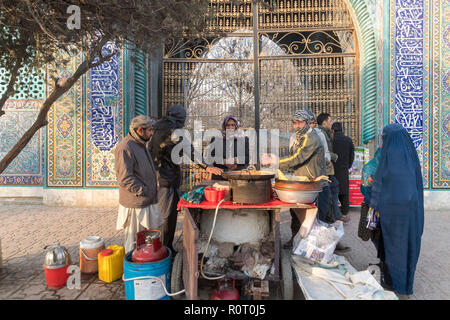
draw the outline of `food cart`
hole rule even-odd
[[[270,221],[271,235],[273,235],[274,250],[273,265],[272,272],[266,274],[264,280],[277,282],[281,288],[282,296],[284,300],[293,300],[293,289],[294,281],[291,266],[290,255],[290,250],[286,250],[281,248],[280,225],[280,211],[284,209],[297,208],[296,212],[299,219],[302,223],[303,228],[311,227],[317,213],[317,207],[313,204],[304,204],[286,203],[272,197],[269,202],[254,204],[241,204],[230,201],[223,201],[219,207],[218,214],[228,214],[236,210],[249,209],[259,212],[268,212]],[[171,279],[172,291],[178,291],[184,288],[187,299],[192,300],[198,299],[198,281],[201,276],[199,268],[199,251],[198,244],[201,219],[202,214],[207,210],[213,210],[217,208],[217,203],[213,203],[206,201],[197,204],[188,202],[182,199],[178,204],[178,209],[184,214],[183,231],[183,250],[174,257]],[[225,276],[238,280],[247,280],[249,276],[242,272],[235,270],[229,270]],[[223,211],[221,213],[220,209],[228,209]]]

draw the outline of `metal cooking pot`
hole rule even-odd
[[[280,190],[275,188],[275,190],[280,200],[284,202],[291,203],[300,203],[304,204],[313,203],[316,199],[320,191],[304,191]]]
[[[233,202],[243,204],[256,204],[270,202],[272,195],[271,179],[275,176],[272,172],[252,170],[242,170],[240,171],[223,172],[222,177],[229,180]]]
[[[50,247],[49,249],[47,245],[44,249],[48,249],[47,250],[44,261],[44,267],[50,269],[54,269],[63,267],[67,265],[71,264],[71,258],[69,253],[65,247],[61,246],[57,244]]]
[[[323,187],[323,185],[321,181],[302,181],[288,180],[284,180],[276,179],[275,182],[275,188],[279,190],[292,191],[321,191]]]
[[[223,172],[222,177],[228,180],[268,180],[272,179],[275,175],[275,174],[269,171],[247,170],[238,170],[240,171],[235,171]]]

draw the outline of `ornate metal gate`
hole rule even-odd
[[[358,89],[358,52],[356,35],[350,15],[343,0],[267,0],[262,4],[254,5],[251,0],[242,0],[238,6],[228,0],[210,0],[214,14],[210,22],[211,29],[222,31],[226,36],[212,36],[208,38],[175,40],[166,44],[163,59],[163,115],[173,103],[180,103],[188,109],[187,126],[192,128],[195,120],[201,120],[204,128],[219,128],[225,115],[232,114],[238,116],[244,128],[279,128],[283,132],[293,131],[288,120],[295,110],[302,108],[309,109],[317,115],[322,112],[329,112],[335,121],[343,122],[345,133],[351,137],[356,145],[360,144],[360,123]]]

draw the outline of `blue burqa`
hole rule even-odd
[[[424,222],[423,184],[420,164],[417,152],[407,131],[400,124],[391,124],[384,128],[382,137],[383,141],[378,167],[373,180],[370,206],[380,212],[380,221],[385,253],[385,262],[392,280],[392,287],[398,294],[413,294],[414,275],[420,251]]]

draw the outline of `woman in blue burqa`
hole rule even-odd
[[[385,279],[385,284],[400,294],[412,294],[415,271],[419,256],[424,223],[423,181],[419,159],[411,138],[406,130],[400,124],[390,124],[383,129],[382,140],[383,140],[378,162],[371,189],[369,206],[379,212],[380,222],[380,235],[377,246],[379,258],[383,264]]]

